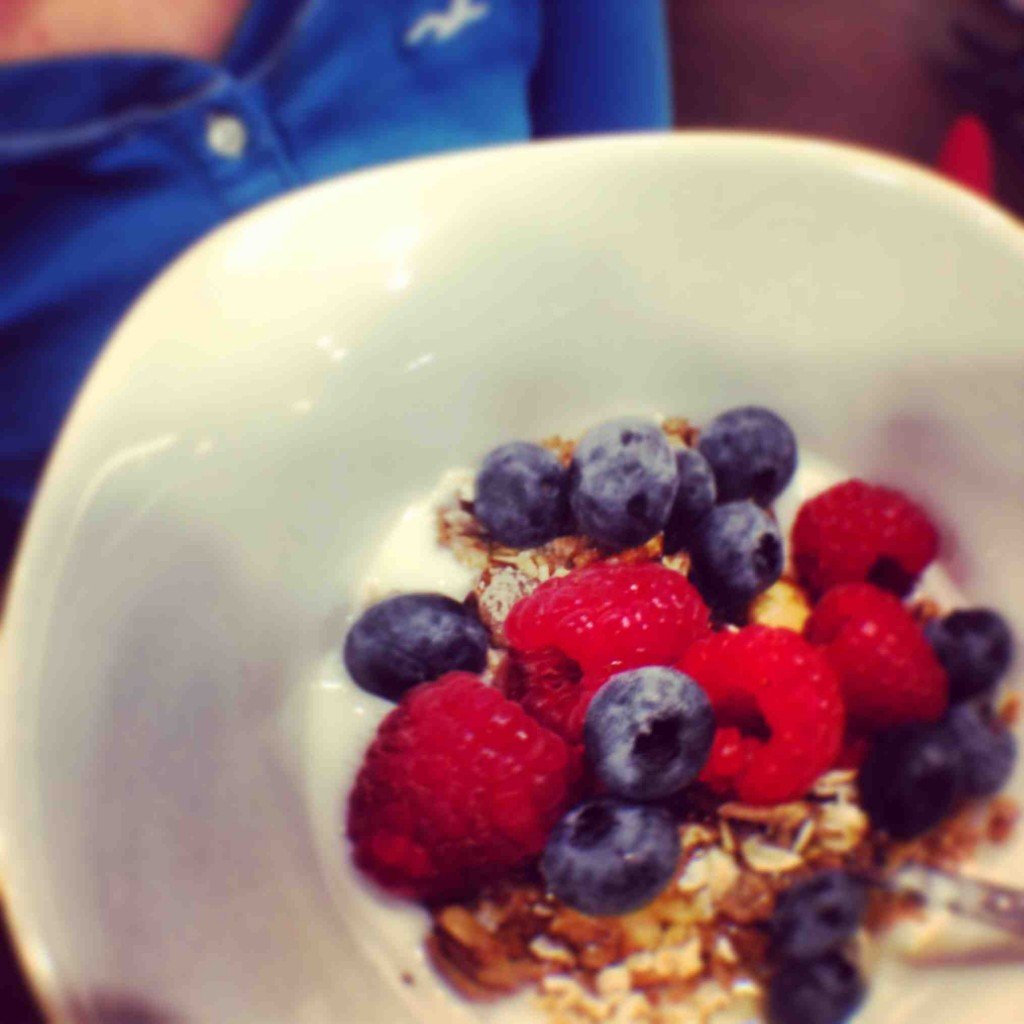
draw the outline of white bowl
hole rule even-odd
[[[410,500],[431,488],[447,466],[471,463],[500,439],[573,432],[611,413],[681,412],[699,420],[750,399],[778,408],[794,425],[805,450],[846,471],[903,485],[933,507],[946,534],[945,568],[970,599],[1004,608],[1024,636],[1024,532],[1020,527],[1024,466],[1024,234],[997,210],[915,168],[861,152],[795,140],[700,134],[540,145],[437,159],[344,179],[277,202],[220,230],[177,262],[131,311],[90,378],[53,458],[17,564],[3,630],[0,801],[3,873],[13,925],[38,990],[56,1018],[225,1024],[394,1024],[478,1019],[437,985],[418,954],[416,913],[383,903],[351,877],[340,837],[344,782],[381,707],[340,678],[335,652],[374,549]],[[1024,971],[1000,964],[880,978],[863,1020],[903,1022],[1017,1021],[1024,1001]],[[1021,839],[988,859],[989,872],[1024,885]],[[497,1015],[529,1021],[518,1005]]]

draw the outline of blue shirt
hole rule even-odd
[[[4,568],[51,443],[85,373],[119,317],[144,285],[176,254],[226,218],[299,185],[364,166],[426,153],[560,134],[668,126],[671,120],[662,0],[254,0],[225,56],[217,63],[153,54],[88,56],[0,66],[0,574]]]

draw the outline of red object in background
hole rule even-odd
[[[948,177],[983,196],[990,197],[994,196],[994,166],[992,141],[988,130],[980,118],[974,115],[964,115],[956,120],[945,137],[938,160],[938,169]]]

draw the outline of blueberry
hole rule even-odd
[[[419,593],[392,597],[372,606],[360,616],[347,635],[344,646],[344,661],[351,676],[362,689],[395,702],[413,685],[436,678],[449,671],[479,672],[487,665],[488,631],[471,611],[450,598],[439,594]]]
[[[626,418],[603,424],[586,433],[576,448],[571,471],[570,502],[580,532],[596,541],[613,548],[626,548],[644,543],[663,530],[677,492],[676,462],[666,438],[657,425],[638,419]]]
[[[790,962],[774,974],[770,981],[767,1002],[769,1024],[842,1024],[850,1018],[862,1003],[866,993],[864,982],[857,970],[844,958],[836,953],[812,960]]]
[[[607,798],[589,800],[568,813],[553,830],[541,860],[541,868],[549,890],[559,899],[582,913],[595,916],[614,916],[629,913],[648,904],[663,891],[675,873],[680,852],[678,829],[668,811],[651,805],[634,805]]]
[[[875,827],[886,831],[895,839],[911,839],[926,832],[950,814],[962,794],[963,764],[959,748],[951,739],[949,731],[941,726],[927,725],[911,725],[880,734],[876,739],[860,771],[861,802]]]
[[[718,505],[699,523],[695,531],[690,551],[693,564],[691,578],[709,604],[727,618],[738,619],[743,617],[751,600],[778,580],[782,572],[784,561],[783,539],[778,525],[767,513],[752,502],[742,501]]]
[[[1012,774],[1017,755],[1017,744],[1013,735],[992,713],[990,708],[973,703],[964,703],[954,707],[945,721],[961,754],[963,765],[962,784],[965,796],[972,797],[990,796],[1002,789]]]
[[[793,476],[797,461],[797,448],[795,436],[786,422],[768,409],[750,406],[731,410],[718,416],[701,434],[698,447],[713,469],[720,501],[751,499],[762,505],[768,505],[783,491]]]
[[[717,494],[714,475],[708,462],[696,449],[686,448],[675,451],[678,480],[678,489],[665,529],[665,552],[673,553],[686,546],[695,526],[714,506]]]
[[[779,898],[769,926],[771,935],[773,956],[779,959],[814,959],[841,949],[858,929],[866,909],[867,893],[864,885],[841,871],[825,871],[792,887]]]
[[[497,541],[513,548],[536,547],[568,532],[568,471],[553,453],[537,445],[515,442],[500,447],[489,453],[476,480],[475,515]]]
[[[951,700],[957,702],[989,693],[1008,669],[1011,660],[1013,644],[1010,630],[1003,618],[993,611],[985,609],[958,610],[942,618],[929,621],[924,629],[928,640],[948,675]]]
[[[614,795],[640,800],[657,800],[679,791],[695,779],[707,762],[715,730],[715,719],[711,704],[703,689],[687,675],[666,667],[647,667],[619,673],[606,682],[591,702],[586,717],[584,737],[588,756],[598,777]]]

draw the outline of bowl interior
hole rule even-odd
[[[182,258],[129,314],[79,399],[47,476],[15,574],[0,655],[3,743],[12,767],[0,782],[3,868],[12,918],[39,989],[56,1015],[107,1020],[388,1024],[476,1019],[482,1011],[453,1004],[418,956],[416,913],[385,904],[347,874],[340,827],[344,783],[382,706],[356,695],[337,664],[337,648],[371,558],[407,504],[502,440],[574,433],[609,413],[684,414],[697,421],[749,400],[775,407],[792,421],[805,452],[842,472],[898,484],[927,502],[945,531],[944,569],[969,600],[1002,608],[1024,636],[1022,555],[1024,238],[995,210],[921,172],[867,154],[796,141],[698,135],[547,145],[427,161],[311,189],[229,225]],[[865,1021],[1014,1021],[1024,994],[1019,965],[927,969],[879,980]],[[1024,845],[1017,841],[988,858],[988,872],[1024,886]],[[529,1020],[519,1006],[486,1013]]]

